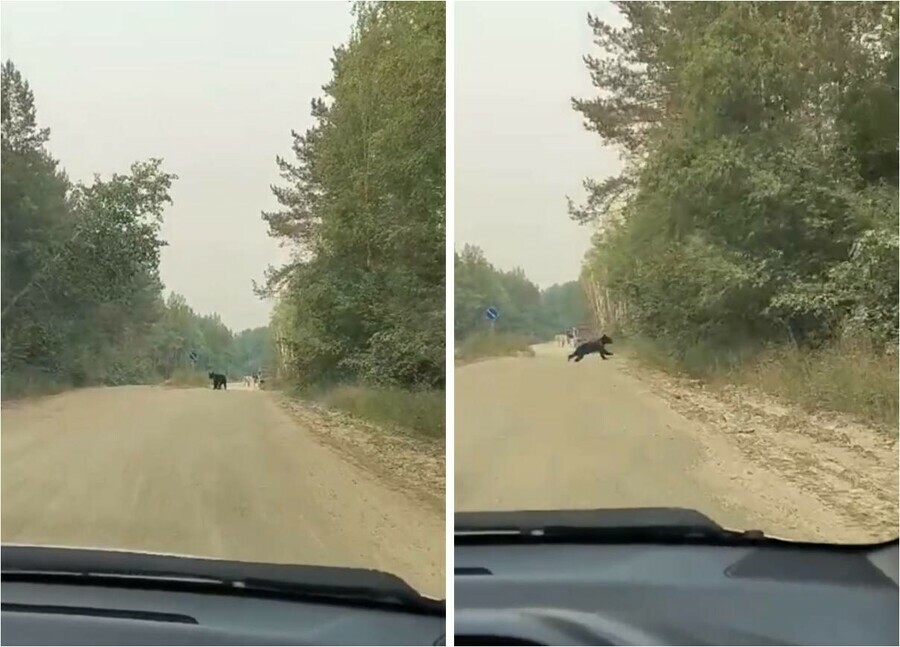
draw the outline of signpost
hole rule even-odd
[[[189,357],[191,361],[192,365],[196,365],[197,360],[199,355],[195,352],[197,351],[192,351],[189,353]]]
[[[486,309],[484,314],[486,319],[490,325],[490,329],[492,334],[494,333],[495,323],[499,316],[499,312],[497,308],[493,306],[491,306]]]

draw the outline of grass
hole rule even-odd
[[[3,400],[13,400],[23,398],[57,394],[72,389],[73,385],[52,373],[29,367],[25,367],[14,372],[9,372],[3,375],[0,381],[0,392]]]
[[[722,349],[707,345],[698,345],[688,348],[678,356],[662,346],[646,339],[631,338],[626,346],[639,360],[672,373],[686,374],[714,385],[729,384],[745,385],[810,411],[831,411],[849,414],[860,420],[896,431],[900,422],[898,415],[898,359],[896,351],[888,352],[864,341],[839,340],[822,349],[810,350],[786,346],[770,348],[748,347],[740,349]]]
[[[339,410],[379,425],[402,429],[417,437],[443,441],[445,434],[445,392],[436,390],[410,391],[398,388],[374,387],[355,385],[337,385],[315,391],[306,391],[300,394],[322,404],[330,409]]]
[[[671,373],[685,374],[693,378],[708,380],[714,380],[723,376],[730,376],[733,371],[750,361],[760,353],[763,348],[750,346],[726,348],[706,343],[700,343],[681,349],[676,349],[645,337],[633,336],[626,339],[616,339],[620,348],[626,349],[643,362]]]
[[[532,340],[524,335],[508,333],[494,333],[484,332],[471,335],[456,346],[456,359],[467,361],[489,357],[514,356],[518,355],[533,356],[534,352],[531,348]]]
[[[165,385],[183,387],[207,387],[210,383],[207,372],[184,368],[180,368],[175,370],[170,378],[166,380]]]
[[[898,428],[898,358],[896,353],[880,353],[865,343],[839,342],[828,348],[815,351],[802,351],[791,348],[778,349],[762,353],[752,361],[744,363],[735,373],[738,381],[768,393],[776,394],[809,410],[825,409],[847,413],[866,421],[891,428],[896,432]]]

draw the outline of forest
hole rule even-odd
[[[60,162],[49,153],[50,130],[39,126],[33,90],[11,60],[2,66],[2,372],[4,397],[42,393],[82,386],[156,383],[171,379],[179,370],[199,374],[207,370],[224,371],[235,378],[264,366],[271,349],[267,327],[232,333],[216,314],[201,315],[193,311],[182,296],[171,292],[166,298],[159,276],[160,249],[166,244],[159,234],[166,206],[171,203],[169,190],[177,178],[164,170],[162,159],[135,162],[127,172],[87,184],[70,182]]]
[[[845,3],[617,2],[625,26],[614,26],[592,15],[587,18],[597,49],[584,60],[597,93],[572,101],[586,128],[619,151],[626,165],[619,176],[585,180],[586,201],[570,203],[571,218],[596,232],[582,275],[593,296],[590,307],[603,323],[649,340],[673,364],[696,374],[731,370],[764,357],[798,365],[780,380],[785,389],[792,383],[820,382],[819,389],[803,394],[808,400],[868,412],[883,409],[885,419],[896,420],[898,308],[898,3],[889,2]]]
[[[276,348],[276,369],[280,377],[300,388],[347,385],[412,392],[441,392],[445,379],[445,16],[443,3],[354,3],[355,23],[348,41],[333,51],[332,78],[310,108],[315,124],[303,133],[293,132],[293,159],[277,158],[282,183],[272,189],[281,209],[262,214],[271,235],[293,251],[291,263],[270,268],[260,292],[277,299],[271,326]]]
[[[578,281],[554,285],[543,290],[529,280],[521,268],[506,271],[495,268],[486,258],[482,250],[474,245],[465,245],[461,252],[455,253],[455,292],[454,299],[455,321],[455,337],[458,343],[489,330],[489,324],[484,314],[488,307],[496,308],[500,315],[493,326],[495,333],[517,335],[532,343],[546,341],[569,328],[591,322],[584,290]]]

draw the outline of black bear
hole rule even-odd
[[[577,346],[573,353],[568,356],[568,362],[574,358],[576,363],[580,361],[587,355],[595,353],[599,354],[604,361],[609,356],[613,356],[612,352],[606,349],[606,345],[613,343],[613,339],[604,334],[598,339],[586,342]]]
[[[209,372],[208,376],[212,381],[214,390],[224,389],[227,390],[227,380],[225,375],[219,373]]]

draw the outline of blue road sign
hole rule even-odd
[[[189,355],[189,359],[190,358],[192,362],[196,362],[198,358],[198,354],[194,351],[191,351]]]
[[[499,312],[496,307],[491,306],[486,309],[485,314],[485,318],[491,321],[496,321],[499,317]]]

